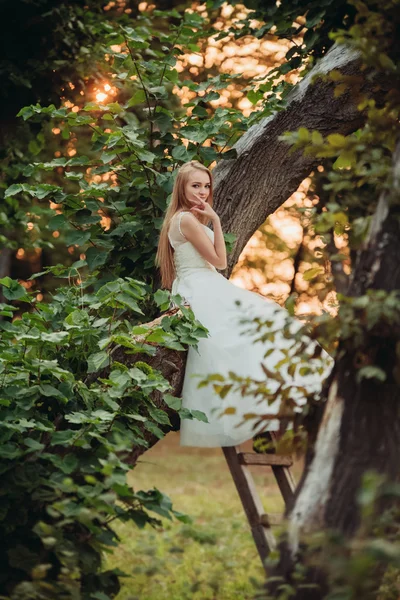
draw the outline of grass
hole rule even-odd
[[[130,475],[130,480],[135,490],[157,488],[172,498],[174,509],[191,515],[193,524],[185,524],[178,521],[163,520],[163,527],[157,531],[148,527],[142,530],[133,525],[120,524],[116,527],[122,542],[108,560],[109,566],[121,568],[128,576],[122,580],[122,587],[117,600],[241,600],[250,600],[264,581],[264,572],[242,507],[223,455],[220,449],[183,448],[179,446],[179,434],[171,433],[143,456],[139,464]],[[251,468],[266,512],[282,512],[283,502],[273,477],[266,467]]]

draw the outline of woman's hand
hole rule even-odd
[[[192,207],[190,210],[192,213],[200,215],[204,215],[208,217],[209,219],[213,221],[219,218],[217,214],[213,209],[207,202],[196,196],[196,199],[197,205]]]

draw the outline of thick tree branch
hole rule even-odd
[[[334,132],[348,134],[360,127],[365,119],[358,109],[355,93],[373,93],[376,83],[360,72],[360,63],[358,55],[342,46],[334,46],[326,55],[292,91],[288,96],[287,108],[265,119],[248,130],[234,146],[239,156],[233,160],[221,161],[214,170],[215,182],[214,207],[220,216],[224,231],[237,234],[236,246],[229,257],[226,273],[229,276],[243,249],[253,234],[265,221],[298,187],[320,161],[301,152],[289,153],[289,145],[277,139],[286,131],[294,131],[301,127],[320,131],[324,136]],[[321,79],[314,80],[317,74],[326,74],[337,69],[344,75],[358,78],[359,90],[352,89],[335,98],[334,94],[335,82]]]

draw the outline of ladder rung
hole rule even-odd
[[[260,517],[260,523],[264,526],[269,527],[282,524],[284,520],[284,516],[281,514],[262,514]]]
[[[285,456],[273,454],[263,454],[247,452],[242,453],[238,453],[238,457],[240,464],[245,465],[252,465],[275,466],[288,467],[292,466],[293,462],[290,456]]]

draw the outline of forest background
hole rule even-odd
[[[190,524],[187,516],[173,509],[169,498],[157,489],[140,492],[125,476],[141,454],[179,424],[179,418],[204,418],[201,412],[182,410],[179,395],[186,348],[206,333],[187,308],[160,318],[170,305],[170,295],[160,288],[154,261],[157,238],[177,166],[193,157],[216,168],[216,206],[220,208],[231,263],[226,273],[239,284],[273,297],[298,316],[316,313],[306,326],[337,358],[337,383],[344,396],[382,397],[382,437],[398,409],[398,253],[395,245],[398,203],[395,150],[398,138],[398,3],[329,2],[173,5],[124,2],[38,2],[4,3],[8,28],[4,31],[2,71],[6,83],[1,90],[2,191],[0,272],[2,288],[1,387],[2,551],[1,586],[3,596],[14,598],[113,598],[119,589],[118,570],[106,569],[102,554],[119,542],[115,522],[160,527],[159,516]],[[352,462],[348,521],[328,524],[346,536],[338,547],[348,557],[347,540],[361,534],[354,561],[338,561],[335,577],[324,577],[316,597],[326,597],[325,583],[341,597],[381,593],[382,575],[400,554],[383,529],[379,556],[371,576],[370,530],[359,522],[364,513],[357,499],[363,478],[369,492],[363,498],[369,518],[383,497],[391,511],[399,491],[364,475],[384,462],[381,472],[395,479],[396,449],[388,451],[377,443],[365,462]],[[313,127],[299,114],[280,131],[286,138],[269,133],[269,151],[284,147],[295,176],[285,166],[280,174],[282,194],[287,193],[287,179],[295,192],[267,222],[264,218],[282,203],[272,188],[249,194],[249,204],[264,201],[265,208],[258,212],[239,206],[248,182],[242,160],[257,153],[251,136],[276,121],[276,115],[289,113],[295,89],[322,56],[330,57],[321,83],[342,106],[341,119],[320,104],[326,120]],[[268,391],[234,378],[231,382],[211,381],[223,398],[227,386],[241,385],[244,393],[258,393],[268,401]],[[274,597],[294,597],[298,592],[289,568]],[[282,388],[282,418],[294,419],[289,388]],[[335,44],[358,70],[335,69]],[[303,449],[306,429],[299,423],[292,443]],[[310,157],[296,185],[296,156]],[[390,220],[392,231],[384,231],[386,264],[382,258],[380,231]],[[236,215],[224,213],[227,195],[235,199]],[[224,170],[234,174],[231,188],[223,186]],[[274,166],[262,164],[261,175],[267,182]],[[300,347],[301,368],[308,368],[309,355]],[[397,428],[386,437],[393,448],[397,433]],[[319,411],[312,398],[307,416]],[[313,106],[303,106],[312,123]],[[368,428],[357,438],[368,443]],[[352,381],[340,376],[351,369]],[[314,519],[314,529],[327,525]]]

